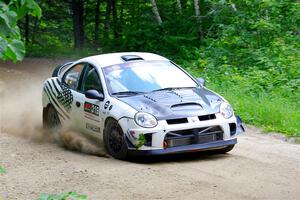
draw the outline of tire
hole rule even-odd
[[[224,154],[230,151],[234,148],[235,145],[230,145],[226,147],[221,149],[213,150],[213,153],[220,154]]]
[[[111,119],[111,120],[108,121],[105,127],[103,137],[104,144],[107,151],[110,155],[117,159],[124,160],[126,160],[128,153],[127,145],[125,140],[124,138],[124,134],[120,126],[117,122],[117,121]]]
[[[47,132],[52,133],[58,132],[61,127],[61,123],[59,118],[58,115],[57,111],[55,109],[52,105],[48,105],[47,107],[43,109],[43,127]]]

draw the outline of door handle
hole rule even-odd
[[[80,107],[81,103],[80,105],[80,102],[76,101],[76,106],[79,107]]]

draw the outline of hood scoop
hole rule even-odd
[[[174,111],[189,110],[197,110],[201,109],[202,110],[203,108],[201,104],[192,102],[190,103],[185,103],[175,104],[171,106],[171,109]]]
[[[124,55],[120,57],[122,58],[122,60],[126,61],[124,62],[132,61],[141,60],[145,60],[139,56],[135,55]]]

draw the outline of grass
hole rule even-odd
[[[0,174],[5,174],[6,173],[6,169],[4,167],[0,166]]]
[[[227,99],[231,103],[237,114],[241,116],[242,120],[246,123],[254,125],[263,128],[267,132],[279,132],[284,134],[289,137],[300,137],[300,118],[299,103],[290,98],[286,98],[272,94],[261,94],[254,96],[247,92],[247,88],[243,88],[243,86],[235,85],[234,87],[230,88],[219,87],[217,84],[211,84],[211,88],[209,85],[208,87],[219,93]]]
[[[85,195],[81,195],[75,192],[66,192],[68,193],[58,194],[46,194],[44,193],[39,196],[36,200],[88,200],[87,196]]]
[[[296,141],[300,141],[300,93],[296,91],[293,93],[279,87],[274,86],[274,89],[268,91],[264,90],[257,90],[257,84],[256,80],[249,79],[246,75],[235,73],[230,73],[226,76],[223,72],[219,72],[210,67],[206,72],[196,67],[193,67],[196,63],[182,62],[184,66],[191,66],[187,68],[187,71],[195,77],[202,77],[206,78],[208,88],[220,94],[233,106],[235,113],[241,117],[244,123],[254,125],[261,128],[266,132],[276,132],[281,133],[288,137],[295,137]]]

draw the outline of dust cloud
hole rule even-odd
[[[31,140],[37,142],[54,142],[72,151],[77,151],[88,154],[107,157],[106,151],[101,147],[102,145],[95,144],[76,132],[68,130],[62,130],[55,134],[50,134],[45,131],[42,126],[42,85],[45,78],[36,77],[32,77],[23,72],[3,69],[0,64],[0,134],[3,133],[9,134]]]

